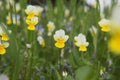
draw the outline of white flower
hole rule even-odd
[[[16,12],[19,12],[21,8],[20,9],[20,4],[18,3],[16,3]]]
[[[48,31],[48,36],[52,36],[51,35],[55,28],[55,26],[53,22],[49,21],[47,25]]]
[[[90,43],[86,42],[86,38],[81,32],[79,35],[74,37],[75,43],[76,46],[79,47],[79,51],[86,51],[88,49],[86,48],[89,44]]]
[[[8,76],[4,74],[0,74],[0,80],[9,80]]]
[[[38,16],[39,15],[43,12],[43,8],[39,6],[28,5],[26,11],[25,9],[26,14],[34,16],[34,15]]]
[[[112,3],[111,5],[112,1],[112,0],[99,0],[100,8],[100,14],[103,19],[105,16],[104,12],[105,8],[108,8],[106,7],[111,8]]]
[[[67,35],[65,35],[65,31],[61,29],[57,31],[56,30],[54,37],[53,35],[55,42],[56,40],[55,46],[59,48],[63,48],[65,46],[65,42],[68,40],[69,36]]]
[[[86,3],[89,5],[94,6],[92,7],[96,8],[96,4],[97,4],[96,0],[86,0]]]
[[[98,23],[101,28],[101,30],[105,32],[109,32],[111,30],[110,27],[110,20],[105,19],[101,19]]]
[[[28,48],[31,48],[31,44],[26,44],[27,49]]]
[[[68,17],[70,14],[70,10],[69,9],[65,9],[65,17]]]
[[[65,31],[61,29],[57,31],[56,30],[54,37],[54,39],[55,41],[62,40],[65,42],[68,40],[69,36],[67,35],[65,35]]]
[[[45,42],[43,38],[41,37],[43,36],[39,36],[37,37],[37,41],[38,41],[40,45],[42,45],[43,48],[45,46]]]

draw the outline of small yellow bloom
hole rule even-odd
[[[7,41],[8,39],[9,41],[9,38],[7,34],[5,33],[3,33],[1,34],[2,38],[1,40]]]
[[[31,19],[27,19],[26,22],[28,25],[28,30],[35,30],[35,26],[37,25],[38,21],[38,17],[34,17]]]
[[[57,48],[61,48],[65,47],[65,42],[68,40],[69,36],[67,34],[66,36],[64,30],[60,29],[61,30],[56,31],[54,37],[55,42],[56,41],[55,45]]]
[[[0,54],[2,55],[6,53],[6,50],[4,45],[0,44]]]
[[[102,19],[102,20],[98,22],[99,26],[100,26],[102,31],[107,32],[109,32],[111,30],[110,25],[110,21],[106,19]]]
[[[111,39],[109,41],[108,46],[109,44],[109,49],[116,54],[120,54],[120,34],[115,34],[117,35],[112,35]]]
[[[10,14],[8,14],[8,16],[6,18],[7,21],[5,22],[9,25],[12,24],[12,20]]]
[[[36,6],[28,5],[26,10],[25,11],[28,16],[27,15],[27,19],[30,19],[34,17],[35,16],[40,16],[43,10],[43,8],[39,6]]]
[[[76,46],[79,47],[79,51],[87,51],[87,47],[89,44],[90,43],[86,42],[86,40],[85,36],[81,33],[79,35],[74,37],[75,43]]]

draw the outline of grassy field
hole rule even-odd
[[[11,0],[0,0],[0,80],[120,80],[119,75],[120,77],[120,14],[120,6],[115,6],[118,5],[117,0],[109,0],[112,2],[108,4],[108,2],[101,2],[98,0],[56,0],[54,3],[50,0],[46,0],[46,2],[42,3],[38,0],[22,0],[17,1]],[[33,5],[33,1],[38,5]],[[102,1],[106,0],[101,0]]]

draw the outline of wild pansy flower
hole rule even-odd
[[[59,30],[57,30],[54,35],[54,37],[53,35],[55,42],[56,40],[55,46],[58,48],[63,48],[65,46],[65,42],[68,40],[69,36],[67,35],[65,35],[65,31],[61,29]]]
[[[20,25],[20,15],[18,14],[12,14],[12,20],[13,24]]]
[[[67,17],[70,15],[70,10],[69,9],[65,9],[65,11],[64,16]]]
[[[98,22],[98,23],[101,28],[101,30],[105,32],[109,32],[111,30],[110,27],[110,21],[106,19],[103,19]]]
[[[87,51],[87,47],[89,44],[90,43],[86,42],[86,39],[85,34],[84,36],[81,32],[79,35],[74,37],[75,43],[76,46],[79,47],[79,51]]]
[[[42,35],[44,31],[43,25],[41,24],[36,26],[36,30],[38,31],[38,35]]]
[[[25,20],[27,21],[26,22],[28,25],[28,30],[35,30],[35,28],[38,22],[38,17],[34,17],[30,19]]]
[[[6,53],[6,49],[9,45],[9,43],[7,42],[9,39],[8,35],[4,32],[3,31],[1,27],[0,28],[0,38],[1,36],[0,41],[0,54],[5,54]]]
[[[17,4],[15,5],[16,7],[15,6],[16,11],[17,14],[19,12],[21,8],[19,3],[15,3]]]
[[[120,16],[118,16],[120,13],[120,7],[118,6],[116,6],[113,10],[113,11],[111,19],[111,29],[110,34],[111,32],[111,37],[108,43],[108,46],[110,50],[114,53],[118,55],[120,55]]]
[[[9,12],[6,18],[7,21],[5,22],[9,25],[12,24],[12,20],[11,15]]]
[[[94,8],[98,7],[97,6],[97,4],[96,0],[86,0],[86,3]]]
[[[53,22],[49,21],[47,25],[48,31],[48,36],[52,36],[51,35],[55,28],[55,26]]]
[[[26,10],[25,8],[25,11],[27,15],[27,19],[30,19],[34,17],[34,16],[38,16],[42,13],[43,9],[42,7],[38,6],[28,5]]]
[[[8,35],[3,31],[1,27],[0,28],[0,32],[1,40],[8,41],[9,39]]]
[[[43,36],[39,36],[38,35],[37,40],[42,47],[45,47],[45,42],[43,38],[41,37]]]

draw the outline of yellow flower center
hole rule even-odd
[[[81,45],[79,48],[79,51],[87,51],[87,49],[85,45]]]
[[[5,54],[6,52],[5,47],[2,45],[0,45],[0,54]]]

